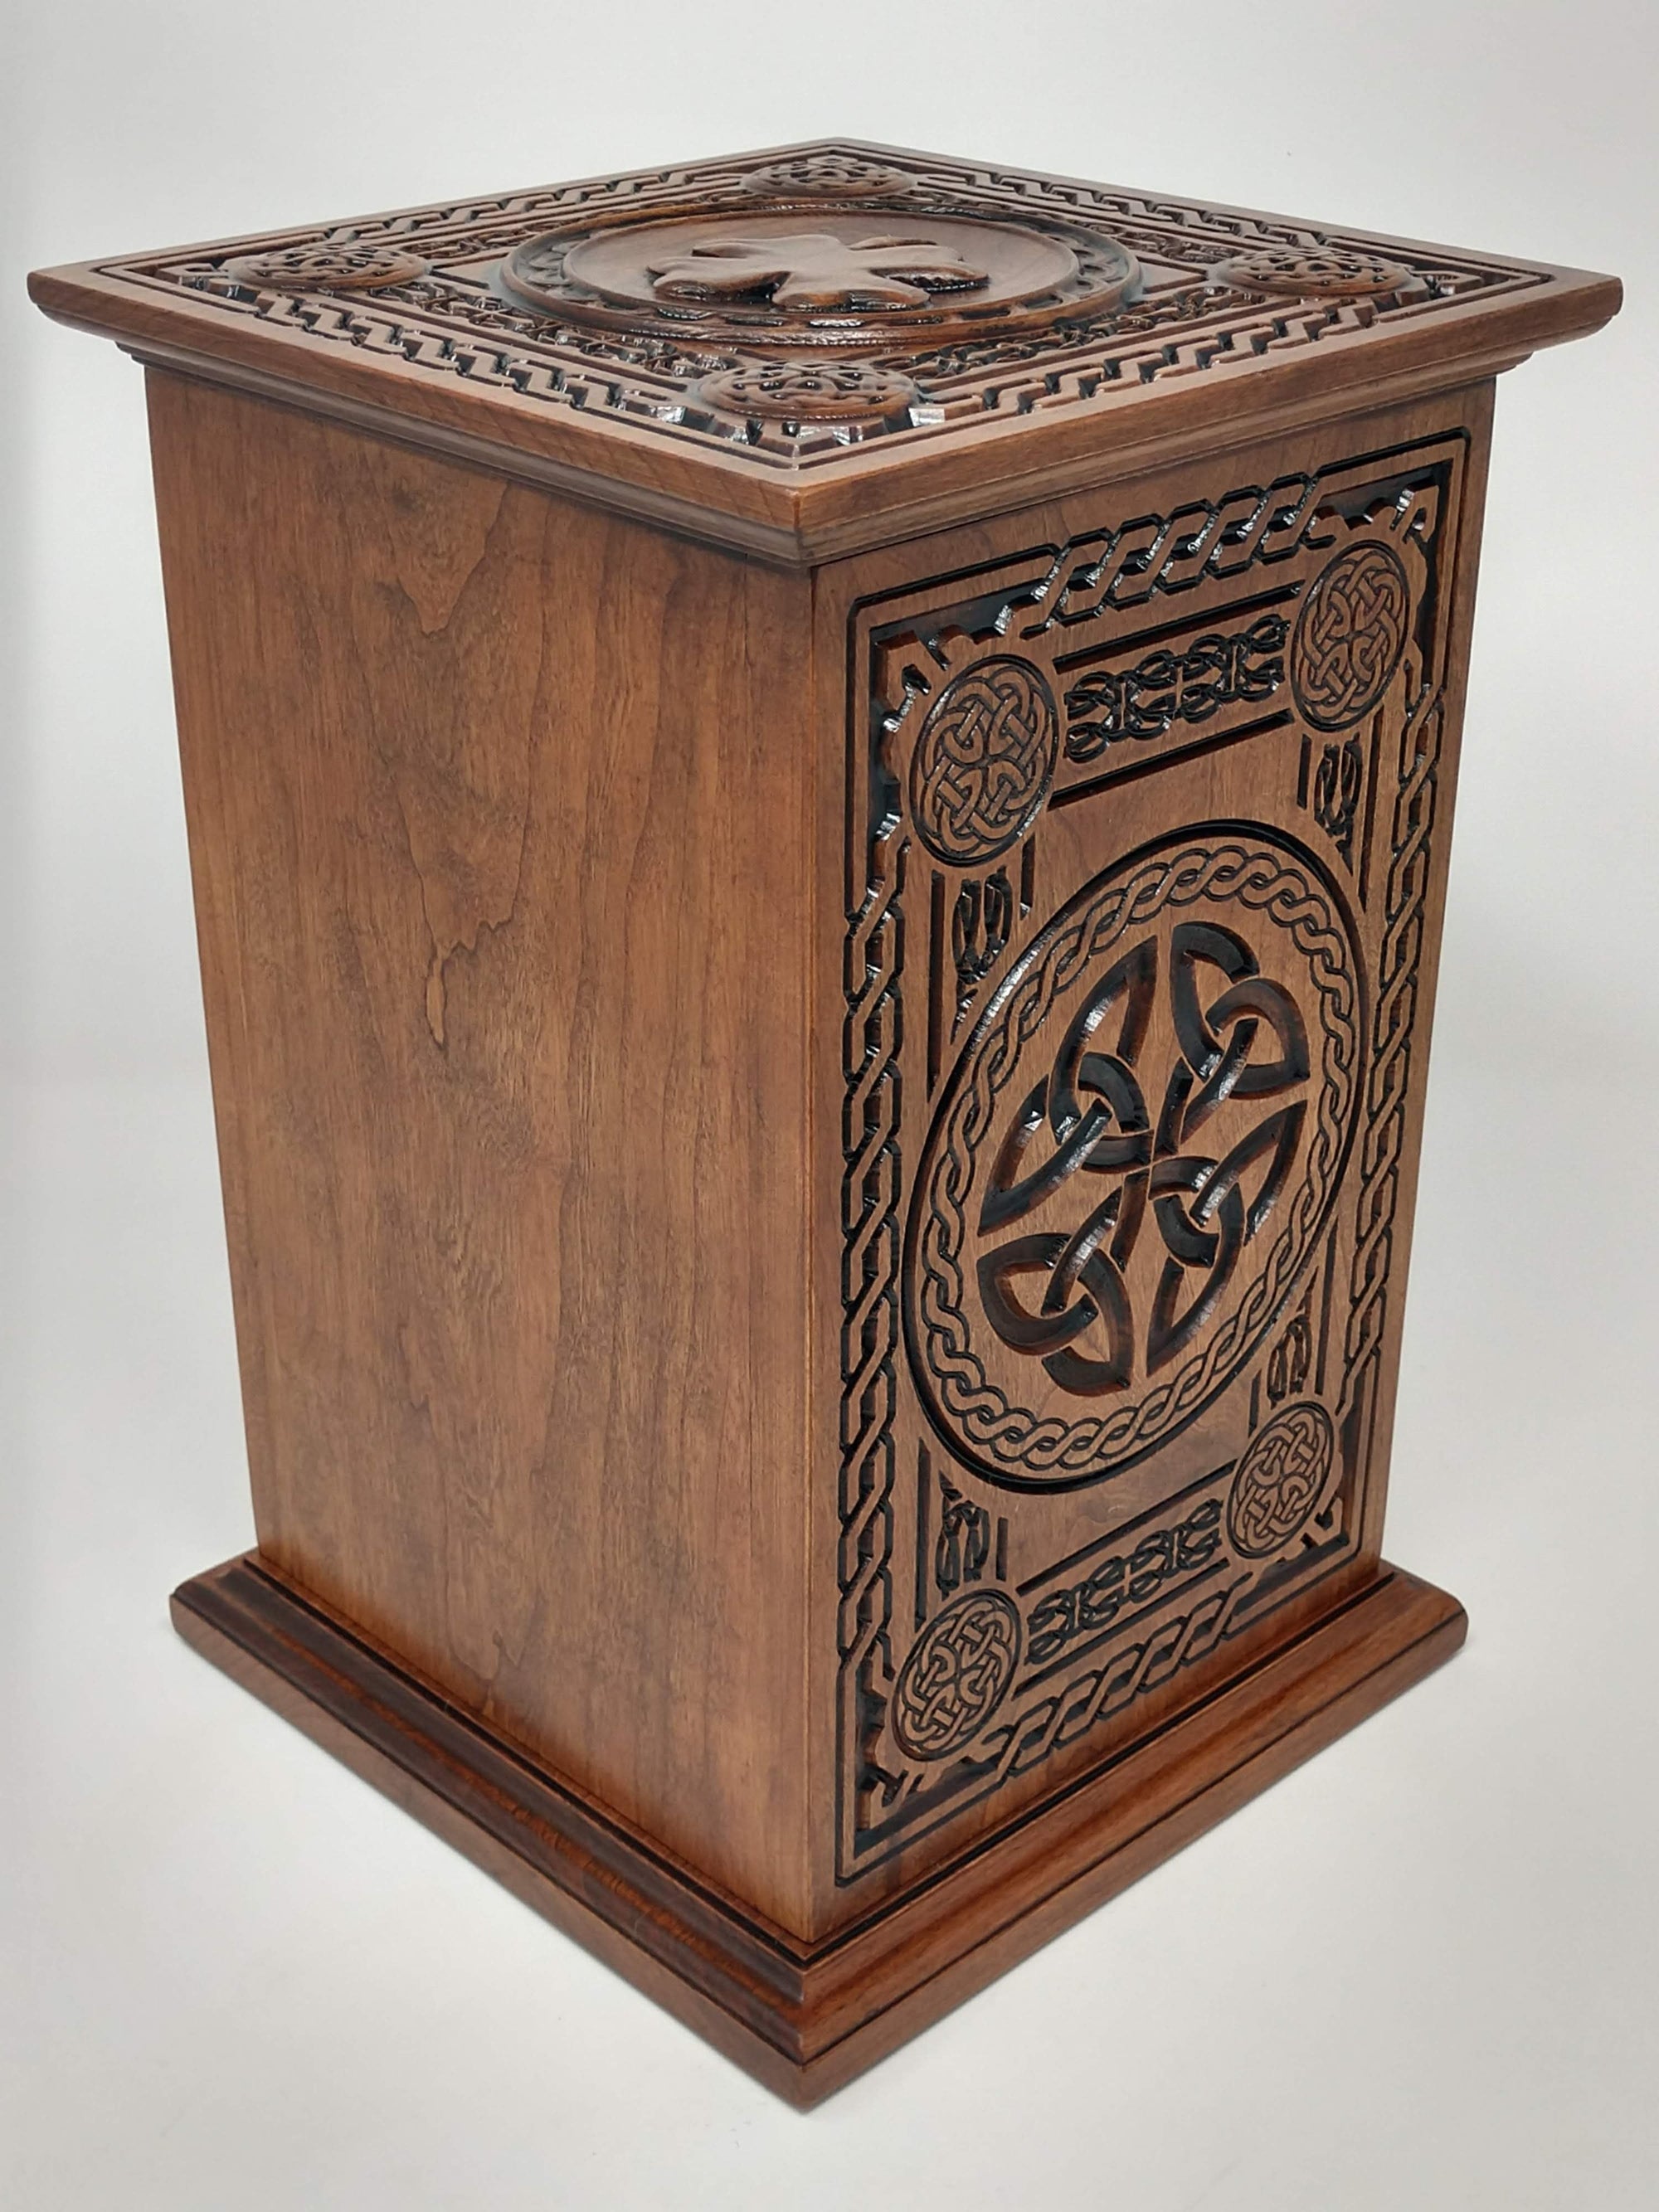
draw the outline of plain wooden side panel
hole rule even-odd
[[[784,1925],[806,1926],[805,1733],[808,1039],[804,947],[810,939],[809,584],[489,476],[166,373],[151,372],[152,437],[257,1525],[263,1553],[449,1694]]]

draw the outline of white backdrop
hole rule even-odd
[[[1653,1587],[1659,1037],[1652,630],[1659,36],[1649,0],[1407,0],[1341,9],[1315,0],[867,8],[534,4],[57,0],[7,33],[0,629],[9,647],[0,854],[4,1096],[0,1578],[5,1811],[0,2202],[19,2212],[426,2212],[428,2208],[1121,2205],[1127,2212],[1650,2211],[1659,2149]],[[1502,386],[1390,1510],[1390,1554],[1465,1599],[1471,1645],[1443,1672],[813,2116],[795,2118],[184,1649],[165,1622],[169,1587],[251,1541],[138,372],[111,346],[46,325],[23,300],[24,268],[836,131],[1621,272],[1632,299],[1610,331],[1529,363]]]

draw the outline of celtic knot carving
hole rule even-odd
[[[767,165],[749,173],[743,180],[744,191],[767,199],[889,198],[914,191],[914,179],[896,169],[846,153],[820,152]]]
[[[1431,842],[1436,820],[1445,714],[1442,696],[1427,687],[1419,696],[1399,740],[1389,861],[1384,903],[1384,934],[1377,963],[1380,988],[1375,1021],[1376,1052],[1366,1081],[1366,1120],[1358,1149],[1359,1189],[1346,1345],[1348,1374],[1341,1409],[1344,1425],[1373,1385],[1376,1364],[1382,1358],[1390,1288],[1395,1231],[1400,1204],[1425,933],[1424,920],[1431,879]]]
[[[732,414],[779,420],[883,420],[902,414],[921,397],[916,385],[900,371],[831,360],[754,363],[704,376],[698,387],[699,396],[711,405]]]
[[[851,1881],[929,1835],[960,1835],[1000,1789],[1108,1724],[1133,1723],[1135,1705],[1354,1555],[1384,1350],[1439,748],[1440,710],[1430,672],[1444,658],[1444,520],[1456,514],[1461,458],[1449,440],[1413,446],[1109,522],[1007,562],[884,594],[851,626],[870,679],[848,788],[843,1332],[839,1535],[838,1878]],[[1113,968],[1152,941],[1152,1015],[1133,1054],[1123,1044],[1130,977],[1074,1057],[1075,1106],[1103,1115],[1097,1137],[1158,1142],[1171,1074],[1193,1064],[1174,1024],[1175,931],[1193,923],[1225,932],[1301,1021],[1307,1074],[1275,1096],[1226,1095],[1169,1156],[1223,1163],[1267,1119],[1299,1107],[1300,1127],[1276,1198],[1189,1340],[1150,1372],[1152,1297],[1172,1255],[1148,1188],[1121,1273],[1133,1322],[1130,1381],[1096,1395],[1064,1388],[1042,1364],[1055,1350],[1109,1363],[1115,1344],[1097,1313],[1067,1344],[1030,1350],[998,1334],[980,1297],[980,1261],[1024,1236],[1077,1237],[1091,1211],[1155,1164],[1072,1164],[1047,1198],[981,1230],[1000,1153],[1041,1079],[1044,1108],[1003,1194],[1064,1150],[1049,1109],[1066,1032]],[[1283,731],[1273,823],[1205,823],[1139,846],[1074,890],[1091,823],[1112,835],[1097,783],[1021,854],[925,869],[910,780],[924,722],[950,683],[995,655],[1035,660],[1059,697],[1096,673],[1145,675],[1146,683],[1066,701],[1109,736],[1113,769],[1166,702],[1149,686],[1162,673],[1183,711],[1225,681],[1228,733],[1249,684],[1274,682],[1267,710],[1291,707],[1291,639],[1322,568],[1378,542],[1396,551],[1412,583],[1405,647],[1376,711],[1323,738]],[[927,1623],[994,1592],[1018,1605],[1018,1658],[989,1716],[927,1761],[904,1741],[895,1705],[900,1674],[912,1707]],[[1000,1520],[992,1492],[1073,1490],[1135,1468],[1109,1538],[1028,1545],[1024,1509]],[[1267,1069],[1284,1059],[1285,1016],[1224,1018],[1234,976],[1200,957],[1191,963],[1195,1010],[1223,1056]],[[1009,1301],[1041,1324],[1053,1267],[1007,1277]],[[1141,1097],[1126,1127],[1090,1058],[1120,1060]],[[1278,1163],[1267,1141],[1236,1183],[1246,1223]],[[1171,1194],[1221,1257],[1223,1189],[1206,1224],[1194,1190]],[[1206,592],[1201,616],[1173,603],[1197,580],[1237,580],[1239,597]],[[1188,1265],[1167,1316],[1178,1325],[1206,1283]],[[915,1457],[914,1543],[893,1485]],[[1094,1300],[1079,1267],[1066,1304]],[[1141,668],[1157,648],[1185,665]],[[1244,634],[1272,611],[1283,632]],[[933,1723],[948,1743],[958,1715]]]
[[[1079,1583],[1048,1592],[1032,1609],[1029,1621],[1028,1656],[1032,1667],[1043,1666],[1079,1636],[1093,1634],[1110,1626],[1126,1607],[1137,1608],[1160,1596],[1168,1587],[1210,1564],[1221,1552],[1222,1503],[1211,1498],[1186,1520],[1145,1534],[1130,1551],[1108,1554]]]
[[[1285,296],[1354,298],[1395,289],[1413,281],[1413,272],[1404,264],[1381,256],[1334,248],[1277,246],[1229,258],[1212,265],[1209,276],[1212,285]]]
[[[1283,1305],[1328,1214],[1351,1133],[1360,1054],[1358,958],[1345,921],[1309,854],[1225,839],[1213,844],[1179,841],[1090,884],[1049,926],[992,1001],[941,1099],[916,1179],[906,1327],[918,1389],[956,1450],[991,1480],[1024,1487],[1087,1482],[1128,1466],[1188,1424],[1250,1358]],[[1047,1018],[1077,994],[1047,1068],[1008,1117],[1000,1103]],[[1266,925],[1284,981],[1275,980],[1224,908]],[[1054,1390],[1073,1399],[1114,1401],[1108,1410],[1074,1416],[1044,1401]]]
[[[1270,613],[1235,634],[1206,633],[1181,652],[1160,647],[1128,670],[1091,670],[1066,693],[1066,706],[1072,719],[1066,739],[1066,758],[1079,763],[1094,759],[1126,738],[1144,740],[1164,736],[1176,722],[1200,723],[1229,704],[1267,699],[1282,683],[1287,625],[1282,617]]]
[[[1015,899],[1006,872],[1000,868],[982,881],[971,878],[962,883],[951,918],[951,948],[956,976],[957,1023],[966,1015],[987,976],[993,971],[1007,946],[1014,923]]]
[[[1321,1404],[1308,1400],[1285,1408],[1256,1434],[1237,1464],[1227,1502],[1227,1530],[1235,1549],[1247,1559],[1264,1559],[1285,1548],[1305,1527],[1318,1506],[1334,1458],[1336,1437],[1331,1418]]]
[[[240,285],[252,289],[289,292],[379,290],[409,283],[427,275],[429,264],[424,258],[388,242],[364,243],[322,240],[234,259],[224,264],[224,273]]]
[[[1268,1361],[1267,1380],[1269,1400],[1275,1407],[1287,1397],[1299,1394],[1304,1386],[1313,1355],[1313,1338],[1309,1310],[1309,1295],[1305,1295],[1301,1307],[1294,1315],[1274,1345]]]
[[[887,1569],[892,1535],[894,1356],[899,1336],[897,1285],[901,1248],[897,1219],[899,1088],[897,1069],[902,928],[898,882],[902,855],[878,842],[860,908],[853,921],[847,949],[843,1066],[848,1085],[842,1133],[844,1164],[842,1200],[843,1225],[840,1506],[844,1546],[837,1639],[848,1679],[857,1682],[866,1665],[886,1667],[892,1590]]]
[[[1320,730],[1340,730],[1358,720],[1382,698],[1400,663],[1407,641],[1411,597],[1406,571],[1393,547],[1374,539],[1340,552],[1316,578],[1303,603],[1291,647],[1291,678],[1297,705],[1305,720]]]
[[[919,836],[936,857],[953,865],[969,865],[992,859],[1014,843],[1033,821],[1047,793],[1055,764],[1059,726],[1054,701],[1044,676],[1032,663],[1011,657],[994,656],[980,661],[947,683],[922,724],[910,767],[911,811]]]
[[[1323,749],[1314,779],[1312,809],[1315,818],[1331,838],[1335,848],[1345,861],[1352,864],[1353,829],[1364,785],[1364,758],[1358,741],[1352,735],[1345,742],[1328,744]]]
[[[979,1218],[981,1233],[1022,1218],[1079,1172],[1113,1178],[1113,1187],[1073,1232],[1022,1236],[985,1252],[977,1263],[981,1304],[994,1329],[1011,1348],[1039,1358],[1054,1382],[1073,1395],[1097,1395],[1128,1387],[1137,1348],[1126,1274],[1150,1211],[1167,1254],[1144,1325],[1144,1367],[1153,1375],[1179,1354],[1214,1311],[1246,1249],[1273,1212],[1298,1151],[1307,1103],[1300,1096],[1254,1122],[1219,1158],[1200,1151],[1203,1125],[1230,1099],[1266,1101],[1303,1091],[1310,1072],[1307,1030],[1290,993],[1261,975],[1251,948],[1235,933],[1212,922],[1180,922],[1170,936],[1169,987],[1179,1053],[1168,1079],[1155,1132],[1136,1070],[1158,983],[1158,945],[1148,936],[1123,956],[1078,1007],[1053,1066],[1025,1099],[997,1155]],[[1044,1296],[1035,1313],[1012,1293],[1018,1278],[1043,1277]],[[1046,1119],[1054,1146],[1046,1161],[1028,1164],[1031,1142]],[[1109,1013],[1119,1015],[1116,1051],[1098,1049]],[[1221,976],[1225,986],[1201,1002],[1200,969]],[[1272,1057],[1257,1059],[1255,1047],[1264,1027],[1273,1037]],[[1093,1358],[1077,1348],[1091,1337],[1100,1341]]]
[[[892,1726],[900,1743],[912,1757],[937,1761],[963,1747],[979,1732],[1005,1697],[1018,1662],[1022,1627],[1018,1609],[1000,1591],[982,1589],[960,1600],[934,1619],[916,1641],[901,1669],[893,1695]]]
[[[934,1578],[941,1595],[948,1598],[963,1583],[978,1582],[991,1558],[991,1517],[986,1509],[965,1497],[940,1469],[939,1474],[940,1522],[934,1553]]]
[[[318,276],[294,284],[259,266],[292,245],[283,237],[147,254],[100,265],[129,305],[143,297],[166,314],[185,300],[198,336],[239,323],[296,362],[340,350],[436,390],[442,382],[507,398],[514,412],[571,414],[696,454],[730,453],[732,428],[686,401],[700,376],[762,338],[793,349],[805,321],[757,301],[734,309],[610,295],[565,266],[573,251],[696,220],[760,232],[777,216],[816,230],[974,224],[981,242],[951,233],[969,259],[985,265],[987,234],[1006,246],[1016,230],[1065,249],[1027,264],[1031,295],[1010,266],[1006,292],[941,293],[922,309],[821,320],[810,347],[894,360],[896,331],[930,402],[922,420],[882,414],[851,439],[833,419],[803,425],[757,414],[744,444],[757,465],[837,475],[866,443],[901,435],[911,449],[958,448],[978,437],[984,418],[1086,421],[1139,403],[1148,386],[1254,379],[1334,339],[1366,343],[1382,311],[1394,331],[1438,318],[1474,297],[1503,302],[1560,281],[1542,269],[1325,233],[1301,223],[982,165],[828,143],[793,153],[716,160],[478,197],[329,224],[319,244],[380,246],[431,264],[368,285]],[[1332,256],[1411,269],[1380,308],[1375,294],[1308,296]],[[1261,251],[1308,267],[1273,291],[1260,263],[1250,289],[1204,281],[1230,257],[1250,264]]]

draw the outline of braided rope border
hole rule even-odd
[[[1381,1358],[1411,1079],[1411,1059],[1431,858],[1431,850],[1443,723],[1443,703],[1438,691],[1427,691],[1408,716],[1401,733],[1390,861],[1384,906],[1384,929],[1377,962],[1377,1002],[1360,1158],[1350,1307],[1345,1337],[1346,1378],[1338,1427],[1341,1434],[1361,1405],[1372,1370]]]
[[[1197,843],[1185,832],[1173,857],[1143,860],[1133,874],[1092,886],[1035,943],[1030,957],[993,1001],[966,1065],[969,1079],[953,1079],[945,1114],[930,1132],[917,1194],[920,1292],[911,1345],[918,1388],[992,1480],[1006,1481],[1017,1467],[1022,1476],[1077,1482],[1117,1473],[1192,1419],[1234,1373],[1273,1317],[1316,1240],[1346,1149],[1361,1051],[1358,953],[1310,861],[1294,858],[1262,839]],[[1170,1379],[1106,1416],[1071,1422],[1015,1407],[987,1375],[970,1343],[960,1256],[968,1233],[963,1211],[978,1158],[1026,1044],[1084,969],[1127,933],[1170,906],[1189,906],[1205,898],[1235,899],[1285,928],[1312,970],[1326,1045],[1317,1119],[1299,1192],[1259,1274],[1238,1310]]]
[[[842,1294],[838,1647],[841,1662],[840,1718],[843,1857],[848,1812],[856,1828],[859,1689],[873,1659],[890,1675],[892,1504],[901,1244],[898,1219],[902,1174],[900,1158],[902,919],[899,894],[907,841],[891,832],[873,846],[865,898],[849,920],[845,972],[842,1223]]]

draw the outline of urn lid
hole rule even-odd
[[[492,465],[766,558],[824,559],[1327,415],[1492,374],[1542,344],[1589,332],[1617,311],[1620,289],[1612,278],[910,151],[834,140],[38,272],[30,289],[46,313],[113,336],[140,356]]]

